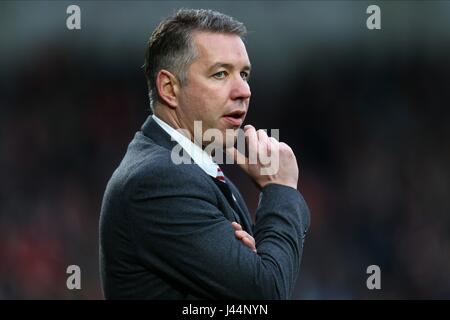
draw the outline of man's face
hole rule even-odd
[[[202,121],[203,134],[207,129],[219,129],[225,137],[225,129],[238,129],[244,120],[248,109],[251,94],[249,85],[247,81],[250,73],[250,63],[244,43],[239,36],[235,35],[201,32],[196,32],[193,36],[193,42],[197,49],[198,56],[188,68],[186,82],[180,89],[178,113],[184,127],[194,134],[194,121]]]

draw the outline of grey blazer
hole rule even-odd
[[[177,143],[149,116],[141,129],[132,140],[122,161],[108,182],[102,204],[100,218],[100,269],[103,294],[106,299],[290,299],[299,270],[305,234],[309,226],[309,210],[301,194],[293,188],[276,184],[268,184],[261,192],[254,226],[244,201],[236,187],[227,179],[226,185],[208,175],[195,164],[175,165],[171,160],[171,150]],[[237,240],[231,225],[231,221],[238,221],[256,240],[257,254]]]

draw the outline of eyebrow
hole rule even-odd
[[[213,71],[215,69],[222,67],[228,69],[232,69],[235,67],[231,64],[227,63],[218,62],[209,67],[208,70],[209,72]],[[251,69],[251,66],[250,64],[243,67],[242,70],[249,71],[250,73]]]

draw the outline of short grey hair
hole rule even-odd
[[[156,87],[156,77],[159,71],[164,69],[169,71],[179,78],[181,85],[185,85],[187,80],[186,75],[187,69],[197,56],[197,52],[192,40],[192,36],[195,31],[204,31],[216,33],[234,34],[242,38],[246,35],[247,31],[245,25],[229,16],[213,10],[197,9],[180,9],[174,14],[161,21],[150,37],[145,54],[144,70],[149,91],[150,103],[151,110],[154,111],[155,103],[160,99],[158,91]]]

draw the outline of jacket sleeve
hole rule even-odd
[[[202,174],[182,166],[163,166],[153,173],[141,174],[134,184],[128,196],[128,212],[131,222],[136,251],[141,262],[151,270],[155,271],[198,297],[210,299],[290,299],[299,269],[302,252],[304,234],[309,224],[309,210],[298,190],[281,185],[271,184],[262,189],[256,216],[255,231],[257,254],[253,252],[236,239],[231,224],[218,208],[217,197]]]

